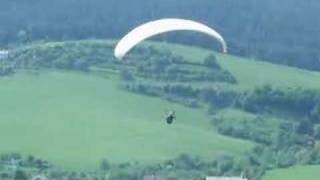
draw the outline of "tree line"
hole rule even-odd
[[[23,43],[38,40],[63,40],[97,38],[105,38],[118,39],[135,26],[147,21],[167,17],[177,17],[197,20],[215,28],[224,35],[229,45],[229,53],[266,60],[273,62],[315,70],[320,70],[319,52],[320,44],[319,34],[320,24],[317,20],[320,2],[316,0],[309,0],[303,3],[298,0],[272,0],[264,1],[248,0],[244,1],[228,0],[223,1],[215,0],[190,0],[181,2],[168,0],[150,1],[138,0],[134,2],[127,0],[58,0],[54,1],[42,0],[19,1],[15,0],[3,0],[0,9],[1,14],[0,21],[0,44],[4,47],[10,47],[17,43]],[[210,48],[216,48],[217,44],[208,37],[191,33],[170,33],[157,39],[200,46]]]

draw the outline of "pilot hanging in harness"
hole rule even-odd
[[[170,113],[166,116],[166,120],[167,124],[172,124],[174,119],[176,118],[175,112],[173,111],[169,112]]]

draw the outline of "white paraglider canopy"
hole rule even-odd
[[[219,41],[222,47],[222,52],[225,53],[227,52],[227,46],[225,41],[219,33],[213,29],[203,24],[191,20],[179,19],[159,19],[161,20],[152,21],[139,26],[131,31],[120,40],[117,45],[115,49],[114,54],[118,59],[122,59],[128,52],[138,44],[146,39],[156,35],[172,31],[193,31],[203,33],[208,35],[214,38]]]

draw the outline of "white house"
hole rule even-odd
[[[143,180],[165,180],[165,178],[161,176],[153,175],[145,175],[143,178]]]
[[[9,57],[9,51],[5,50],[0,50],[0,60],[3,59],[5,59]]]
[[[240,177],[206,177],[206,180],[248,180],[248,179]]]

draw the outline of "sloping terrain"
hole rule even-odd
[[[307,95],[312,92],[290,91],[295,89],[312,90],[320,90],[320,73],[267,63],[251,59],[247,59],[221,54],[198,48],[173,44],[148,42],[133,51],[129,56],[128,61],[119,62],[113,58],[112,52],[114,41],[89,40],[61,42],[37,43],[20,48],[16,50],[13,60],[20,69],[32,69],[31,73],[27,70],[17,70],[13,75],[0,78],[0,94],[1,102],[0,117],[2,142],[6,142],[4,146],[0,148],[0,152],[19,152],[25,154],[35,154],[64,167],[80,169],[95,168],[101,159],[106,159],[113,163],[136,162],[151,164],[174,158],[184,153],[200,157],[204,160],[211,160],[221,154],[240,154],[245,151],[249,151],[257,142],[249,136],[254,133],[266,135],[268,141],[283,131],[280,126],[288,122],[294,125],[299,124],[299,116],[295,118],[294,109],[279,109],[275,108],[270,111],[250,112],[242,107],[230,105],[221,109],[214,107],[214,117],[220,118],[219,124],[212,123],[212,117],[208,116],[206,104],[197,109],[187,108],[181,105],[164,100],[162,96],[156,97],[133,94],[123,89],[123,75],[127,76],[135,83],[143,83],[160,86],[181,85],[198,89],[207,88],[218,89],[221,94],[232,91],[231,97],[235,98],[246,91],[251,92],[265,92],[255,88],[267,85],[277,88],[271,94],[290,94],[285,98],[297,95]],[[174,67],[180,74],[176,80],[171,80],[163,71],[154,76],[153,61],[159,60],[165,60],[170,59],[168,67]],[[223,72],[236,79],[236,82],[221,81],[221,79],[208,79],[193,80],[202,77],[201,71],[210,72]],[[239,140],[237,135],[230,135],[237,138],[226,137],[219,134],[224,126],[245,134],[242,138],[247,140]],[[172,127],[164,124],[164,116],[172,109],[176,110],[178,118]],[[212,69],[204,66],[204,61],[210,54],[214,54],[220,68]],[[150,52],[154,52],[156,56],[147,56]],[[302,96],[302,100],[309,96]],[[7,141],[9,136],[12,141]],[[160,49],[159,55],[156,49]]]
[[[240,153],[253,147],[252,143],[222,136],[218,134],[211,128],[204,111],[187,108],[155,98],[132,94],[119,89],[117,80],[103,78],[88,74],[64,72],[41,71],[38,75],[22,72],[9,77],[0,78],[0,131],[1,153],[15,152],[36,155],[63,167],[82,169],[96,169],[100,161],[105,158],[114,163],[123,163],[127,162],[154,163],[175,158],[181,154],[186,153],[201,157],[205,159],[211,159],[215,156],[224,153]],[[175,109],[179,119],[171,127],[165,123],[165,114],[171,109]]]

